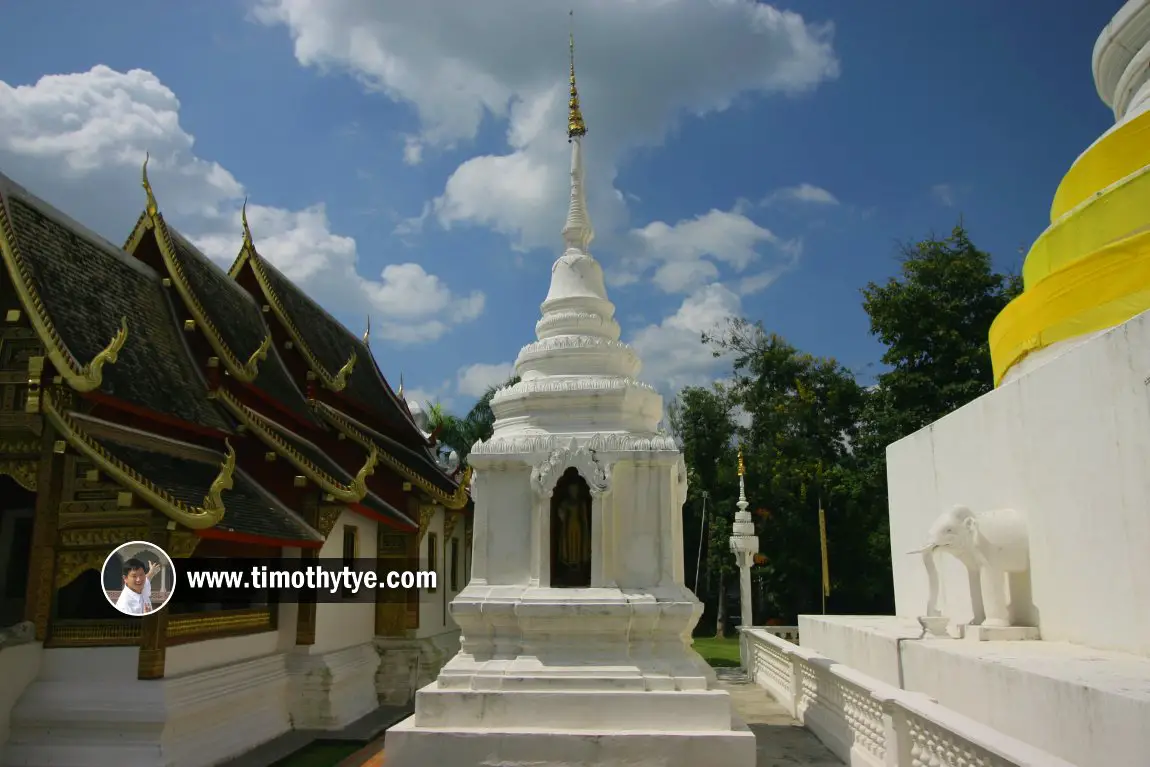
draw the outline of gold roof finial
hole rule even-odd
[[[370,313],[367,317],[367,323],[365,331],[362,337],[362,341],[367,346],[370,342],[370,334],[371,330],[370,319]]]
[[[741,445],[738,450],[738,475],[741,477],[745,475],[745,467],[742,448],[741,449]]]
[[[403,375],[401,371],[400,376],[400,383],[399,388],[396,394],[398,398],[403,399],[404,395],[404,390]]]
[[[576,83],[574,56],[573,9],[569,13],[571,21],[571,31],[569,37],[570,65],[570,87],[568,132],[569,140],[586,135],[587,129],[581,112]]]
[[[249,248],[254,248],[254,245],[246,214],[247,198],[246,196],[241,211],[241,217],[243,232],[243,244]]]
[[[146,211],[149,216],[155,216],[158,212],[158,206],[148,179],[147,168],[150,157],[150,153],[146,153],[146,155],[142,170],[142,185],[146,193]]]

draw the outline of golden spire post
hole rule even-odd
[[[587,130],[581,112],[576,84],[574,49],[573,20],[573,9],[569,12],[571,28],[569,36],[570,68],[570,84],[568,130],[569,141],[587,134]]]
[[[588,248],[594,237],[594,232],[587,210],[583,185],[582,139],[586,134],[587,130],[581,111],[576,83],[574,56],[573,11],[570,13],[571,23],[569,38],[570,72],[570,92],[567,135],[569,142],[572,146],[570,203],[567,218],[562,233],[566,246],[566,252],[574,252],[586,254]]]

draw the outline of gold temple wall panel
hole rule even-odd
[[[224,610],[190,614],[168,615],[165,629],[166,646],[170,646],[214,639],[277,630],[276,615],[271,607],[240,610]],[[58,620],[53,622],[48,647],[134,646],[140,643],[142,622],[138,619],[121,620]]]

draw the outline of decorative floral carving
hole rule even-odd
[[[342,506],[326,506],[319,509],[317,525],[316,529],[325,539],[329,536],[339,518],[344,510]]]
[[[36,462],[32,461],[8,460],[0,460],[0,474],[9,476],[25,489],[31,492],[35,492],[37,488],[37,478],[38,466]]]
[[[65,587],[85,571],[89,569],[100,570],[109,553],[104,549],[90,549],[77,551],[65,551],[57,553],[55,588],[59,589]]]
[[[148,533],[148,527],[123,527],[113,528],[66,529],[60,532],[60,544],[64,547],[77,548],[81,547],[94,548],[98,547],[106,553],[107,549],[116,547],[127,542],[145,539]]]
[[[167,550],[171,557],[178,559],[187,558],[191,556],[201,539],[198,535],[189,531],[182,531],[178,530],[170,532],[168,541]]]
[[[677,451],[678,447],[673,437],[657,434],[644,436],[616,434],[595,434],[587,444],[586,449],[596,453],[655,452]],[[512,439],[495,439],[476,444],[471,453],[479,455],[538,453],[550,453],[570,446],[572,439],[553,435],[533,435],[517,437]]]
[[[429,525],[436,511],[436,507],[432,506],[421,506],[419,509],[419,521],[418,542],[421,543],[428,530]]]
[[[585,335],[563,335],[543,339],[524,346],[519,353],[521,357],[527,355],[559,349],[582,348],[603,347],[624,352],[630,355],[635,356],[632,347],[620,341],[604,337]]]
[[[575,448],[573,446],[551,451],[547,459],[533,467],[531,475],[532,486],[539,495],[550,496],[559,478],[567,468],[574,467],[587,482],[592,496],[597,496],[609,490],[611,479],[611,465],[600,460],[593,449],[585,448]]]
[[[563,377],[565,378],[546,378],[520,382],[512,386],[499,390],[492,398],[493,406],[513,393],[520,394],[553,393],[571,391],[602,391],[628,389],[637,389],[655,392],[654,387],[632,378]]]

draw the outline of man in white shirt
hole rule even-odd
[[[145,571],[145,563],[138,559],[133,558],[126,561],[123,566],[123,581],[124,587],[116,603],[116,608],[123,613],[131,615],[143,615],[152,611],[151,596],[151,580],[159,570],[159,565],[155,563],[150,564]]]

